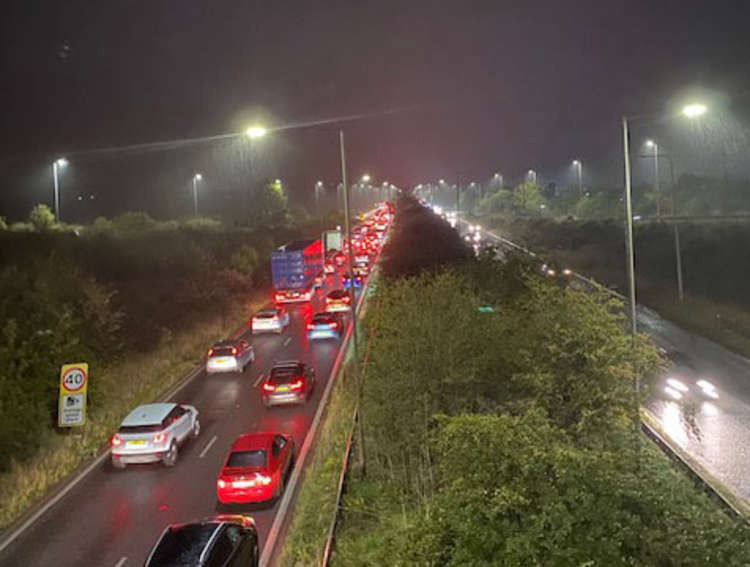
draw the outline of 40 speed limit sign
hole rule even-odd
[[[58,412],[58,427],[64,427],[81,426],[85,424],[86,416],[86,404],[88,377],[88,363],[83,363],[62,365],[60,377],[60,388]]]

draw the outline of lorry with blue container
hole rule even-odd
[[[271,262],[272,282],[274,289],[274,299],[276,303],[299,302],[309,301],[312,297],[316,277],[320,275],[323,270],[324,259],[321,238],[315,239],[294,241],[280,247],[271,253]]]

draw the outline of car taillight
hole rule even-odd
[[[161,432],[156,434],[153,438],[153,442],[157,444],[162,443],[166,440],[166,434],[163,432]]]
[[[217,487],[222,489],[226,487],[226,481],[222,479],[218,479],[217,482]]]
[[[285,295],[280,293],[279,293],[275,295],[276,302],[277,301],[282,301],[285,299]]]
[[[350,303],[351,299],[349,296],[345,296],[344,298],[343,296],[343,302],[346,303]]]
[[[299,390],[303,388],[304,386],[304,381],[303,379],[299,379],[290,385],[290,390]]]
[[[309,330],[313,330],[315,327],[315,325],[311,323],[307,324],[307,329]]]
[[[268,486],[271,482],[272,480],[270,476],[262,475],[257,475],[256,477],[256,481],[260,484],[264,486]]]
[[[232,347],[231,349],[231,353],[232,355],[236,355],[237,353],[238,352],[236,347]]]
[[[272,392],[275,391],[275,386],[272,384],[268,382],[265,382],[262,387],[264,391],[268,392]]]
[[[334,322],[330,323],[328,325],[329,328],[334,329],[338,327],[338,323]]]
[[[210,348],[207,353],[207,357],[212,357],[214,353],[214,349],[212,348]]]
[[[111,445],[114,447],[120,446],[122,443],[122,439],[119,435],[115,434],[112,438],[111,441]]]

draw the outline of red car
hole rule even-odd
[[[280,497],[294,466],[294,443],[291,436],[282,434],[264,432],[243,434],[234,442],[217,480],[217,499],[222,504],[268,502]]]

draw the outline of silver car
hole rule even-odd
[[[200,424],[197,409],[192,406],[173,403],[153,403],[139,406],[128,414],[122,422],[117,433],[111,438],[111,460],[114,468],[123,468],[130,463],[149,463],[162,461],[166,466],[174,466],[178,456],[178,447],[189,438],[196,438],[200,432]]]
[[[268,332],[272,332],[279,333],[283,332],[284,328],[290,324],[290,317],[285,308],[278,307],[261,310],[252,317],[251,328],[253,334]]]
[[[232,340],[222,341],[213,345],[209,350],[207,354],[206,367],[206,373],[210,374],[226,372],[237,372],[242,373],[247,365],[254,361],[255,358],[253,346],[245,339]]]

